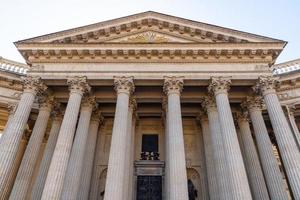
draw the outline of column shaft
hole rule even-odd
[[[220,199],[220,198],[217,179],[216,168],[215,162],[213,154],[212,142],[210,134],[212,134],[210,132],[208,120],[203,117],[202,116],[201,121],[202,133],[204,142],[204,146],[207,170],[208,185],[209,193],[210,200],[216,200]]]
[[[48,121],[50,116],[50,113],[52,108],[51,103],[47,103],[42,105],[39,112],[36,122],[34,126],[33,131],[26,149],[16,178],[12,192],[9,199],[17,199],[21,200],[26,198],[27,192],[31,181],[34,168],[38,158],[39,153],[43,140],[46,130]]]
[[[89,126],[93,108],[95,105],[95,98],[91,97],[84,99],[80,112],[80,115],[74,141],[72,147],[65,178],[61,198],[63,200],[71,199],[76,199],[79,190],[81,179],[81,175],[85,153],[86,145],[88,137]]]
[[[62,116],[56,116],[53,120],[51,128],[49,135],[48,141],[45,148],[45,152],[42,160],[40,166],[37,178],[35,181],[31,195],[31,199],[34,200],[40,200],[42,195],[43,190],[47,176],[51,161],[54,151],[58,136],[58,135],[62,121]]]
[[[264,96],[264,98],[275,135],[276,139],[283,162],[292,191],[295,199],[300,199],[300,152],[297,145],[287,121],[285,117],[279,101],[277,95],[274,93],[270,93]]]
[[[82,168],[80,188],[77,199],[80,200],[84,200],[88,199],[90,188],[90,187],[92,172],[94,164],[94,158],[97,138],[100,121],[102,122],[104,120],[100,118],[101,116],[99,111],[93,113],[91,121],[89,126],[89,130],[88,137],[86,145],[84,161],[84,167]]]
[[[104,130],[100,132],[100,134],[97,139],[95,155],[94,156],[94,162],[93,166],[92,175],[89,192],[89,200],[97,200],[101,197],[98,197],[98,193],[100,186],[100,178],[101,172],[98,165],[99,165],[101,158],[103,152],[102,149],[104,145],[105,139],[105,132]]]
[[[223,141],[225,155],[227,163],[228,171],[229,178],[231,179],[231,199],[235,199],[237,200],[244,199],[242,200],[252,199],[251,193],[243,160],[238,140],[234,123],[231,110],[227,92],[229,88],[230,81],[228,79],[218,78],[213,78],[210,90],[213,91],[215,96],[221,129]]]
[[[180,95],[181,89],[182,91],[183,82],[182,78],[172,77],[166,77],[165,79],[164,90],[168,97],[168,113],[167,111],[168,119],[168,139],[169,165],[169,181],[170,185],[169,192],[169,196],[170,200],[177,200],[188,199],[187,175],[185,154],[183,132],[182,119],[181,114]]]
[[[19,168],[25,151],[27,144],[27,139],[24,137],[21,141],[15,161],[11,172],[10,173],[9,179],[8,179],[6,187],[4,191],[0,196],[0,199],[8,199],[10,194],[13,187],[14,182],[17,175],[18,171]]]
[[[230,186],[231,184],[227,181],[231,179],[228,176],[228,169],[226,163],[226,156],[225,156],[223,140],[221,132],[219,118],[217,109],[215,103],[211,104],[213,105],[207,105],[206,110],[207,108],[208,121],[209,119],[209,125],[210,135],[209,135],[212,147],[212,152],[213,156],[212,157],[214,161],[216,177],[218,177],[217,180],[218,189],[219,195],[223,199],[230,199],[231,195],[230,193],[231,189]]]
[[[198,198],[202,199],[203,200],[209,200],[209,191],[208,184],[207,171],[205,151],[203,135],[203,134],[202,130],[199,134],[198,132],[197,139],[199,143],[199,146],[196,147],[199,149],[200,157],[200,184],[201,194],[200,196],[198,192]]]
[[[282,175],[279,168],[278,163],[273,152],[272,145],[271,141],[268,135],[267,129],[265,125],[263,117],[259,109],[249,109],[250,117],[252,122],[258,150],[263,170],[266,182],[271,199],[288,199],[287,193],[286,193],[283,180]]]
[[[249,123],[245,117],[241,115],[239,119],[238,117],[238,124],[240,128],[240,132],[241,138],[243,144],[245,156],[246,168],[247,171],[251,189],[252,191],[253,199],[258,200],[266,200],[270,199],[268,193],[268,192],[264,178],[264,176],[261,168],[259,159],[257,154],[255,145],[252,137],[250,128]]]
[[[112,199],[117,200],[123,200],[124,196],[124,190],[125,176],[124,172],[126,167],[126,150],[128,134],[127,128],[128,124],[129,97],[132,92],[133,88],[133,82],[132,78],[120,77],[122,78],[115,79],[115,87],[117,91],[117,99],[115,115],[113,127],[112,137],[110,150],[108,167],[104,199],[104,200],[108,200]]]
[[[128,174],[128,176],[125,181],[125,186],[127,188],[124,194],[124,197],[127,197],[127,199],[133,199],[133,189],[134,183],[133,185],[134,167],[134,163],[133,165],[134,159],[134,146],[135,126],[135,117],[133,116],[135,108],[136,108],[136,103],[134,99],[130,99],[130,103],[128,115],[128,140],[126,150],[126,155],[127,153],[126,159],[128,163],[126,163],[125,174]],[[126,186],[127,183],[128,186]]]
[[[38,78],[26,77],[28,78],[24,80],[25,84],[25,88],[17,108],[14,115],[11,125],[3,136],[0,141],[0,194],[3,194],[5,188],[8,183],[9,176],[14,164],[14,161],[17,155],[19,145],[27,123],[36,94],[41,92],[41,91],[45,90],[45,86],[42,87],[41,80]]]
[[[75,77],[77,78],[67,80],[71,86],[71,90],[69,99],[65,113],[59,133],[56,146],[54,152],[48,172],[42,196],[42,200],[56,200],[60,199],[61,194],[64,180],[70,155],[72,145],[79,111],[81,102],[82,96],[89,88],[84,77]]]

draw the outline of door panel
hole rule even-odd
[[[160,176],[138,176],[137,179],[137,200],[162,200],[162,177]]]

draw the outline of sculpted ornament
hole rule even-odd
[[[278,79],[279,79],[279,77],[267,76],[260,76],[257,83],[253,88],[254,91],[259,94],[265,95],[271,93],[276,93],[276,89],[279,87],[280,83]]]
[[[202,98],[201,103],[202,108],[208,112],[212,110],[216,110],[217,108],[215,100],[213,96],[209,95],[209,96]]]
[[[17,107],[17,103],[8,103],[7,107],[8,109],[8,111],[10,115],[15,113]]]
[[[84,76],[76,76],[74,77],[68,78],[67,83],[69,86],[69,90],[72,92],[76,92],[82,95],[91,91],[89,90],[91,89],[87,82],[87,78]]]
[[[97,98],[93,95],[87,95],[86,97],[85,95],[82,101],[82,105],[81,106],[83,107],[92,108],[93,110],[97,108],[98,104],[97,106],[96,99]]]
[[[127,77],[124,76],[120,77],[114,77],[114,89],[115,89],[117,93],[125,93],[132,94],[134,92],[135,88],[133,80],[133,77]]]
[[[239,111],[241,112],[236,112],[236,113],[235,117],[237,122],[247,121],[248,123],[250,121],[248,112],[246,111]]]
[[[48,93],[44,94],[45,95],[39,97],[38,100],[40,109],[50,109],[50,111],[53,107],[54,103],[54,96],[49,93]]]
[[[137,108],[137,103],[135,99],[136,98],[130,98],[129,103],[129,108],[132,109],[133,113]]]
[[[53,106],[53,110],[51,114],[52,118],[55,120],[62,120],[63,118],[63,110],[61,104],[55,101],[54,100]]]
[[[104,122],[104,118],[101,113],[100,109],[95,109],[93,112],[91,117],[91,121],[95,121],[100,123],[101,126]]]
[[[173,76],[171,77],[165,77],[163,91],[164,89],[164,92],[168,95],[172,93],[176,93],[180,94],[182,92],[183,86],[183,77],[177,77]]]
[[[212,94],[216,95],[220,93],[226,93],[229,91],[231,82],[230,77],[211,77],[211,82],[209,86],[208,87],[208,91]]]
[[[244,109],[248,109],[249,111],[254,110],[261,110],[263,106],[263,101],[262,97],[258,96],[248,96],[245,101],[241,104],[241,107]]]
[[[48,87],[44,84],[43,83],[40,77],[34,76],[29,76],[25,77],[22,77],[22,81],[24,92],[28,92],[33,93],[39,95],[41,95],[47,88]]]

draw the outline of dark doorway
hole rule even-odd
[[[162,200],[162,177],[160,176],[138,176],[137,179],[137,200]]]

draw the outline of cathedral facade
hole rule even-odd
[[[286,45],[285,41],[149,11],[133,15],[14,42],[27,64],[0,58],[0,128],[2,135],[0,139],[0,199],[37,200],[80,199],[103,200],[237,200],[300,199],[300,59],[280,64],[273,64]]]

